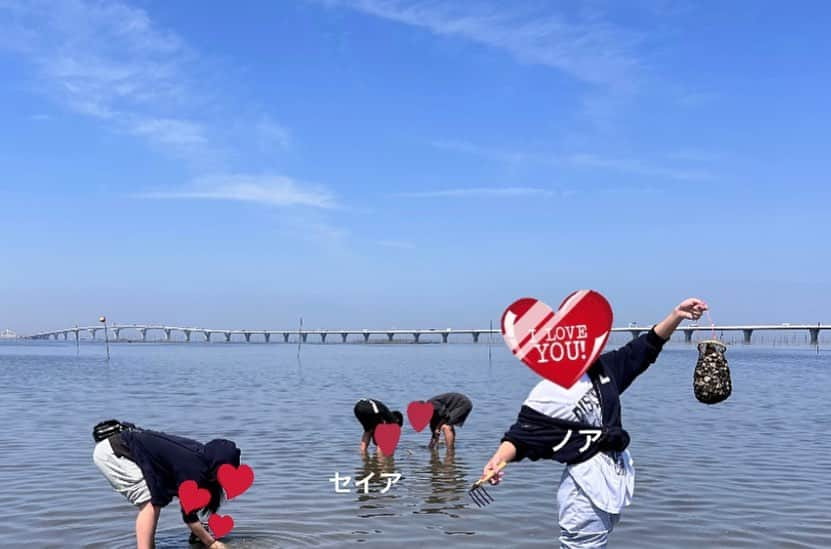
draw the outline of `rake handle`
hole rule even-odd
[[[507,461],[502,460],[498,465],[497,468],[491,471],[474,483],[475,488],[483,484],[488,481],[499,472],[507,466]]]

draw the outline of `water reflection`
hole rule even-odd
[[[469,470],[467,463],[462,459],[456,457],[455,449],[447,447],[442,460],[440,450],[434,447],[430,454],[429,468],[428,472],[431,490],[424,498],[425,505],[420,512],[427,513],[440,513],[455,517],[459,516],[452,512],[457,511],[466,507],[465,495],[467,490],[467,478]]]
[[[391,482],[396,480],[395,476],[401,471],[396,471],[395,456],[385,456],[380,450],[362,455],[362,466],[358,468],[350,483],[350,490],[357,490],[358,495],[357,500],[360,504],[358,516],[364,518],[382,516],[394,516],[398,514],[391,509],[397,496],[393,493]],[[402,474],[395,484],[401,482],[404,478]]]

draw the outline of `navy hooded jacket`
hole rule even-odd
[[[140,468],[151,494],[151,502],[154,506],[163,507],[170,503],[173,497],[177,497],[179,485],[184,481],[193,480],[203,489],[217,484],[216,474],[220,465],[227,464],[240,467],[240,451],[232,441],[221,439],[213,440],[204,445],[194,440],[151,430],[133,430],[120,433],[121,441],[130,453],[130,457]],[[185,522],[196,522],[195,514],[184,515]]]
[[[652,328],[649,332],[634,339],[619,349],[602,354],[587,372],[599,395],[602,411],[602,427],[585,423],[552,418],[527,406],[522,406],[516,423],[509,428],[502,440],[511,442],[518,450],[514,461],[518,461],[526,457],[534,461],[541,459],[553,459],[563,463],[573,464],[585,461],[602,451],[623,451],[629,445],[630,437],[622,427],[621,410],[619,395],[642,373],[655,361],[665,342]]]

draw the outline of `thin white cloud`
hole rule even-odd
[[[395,196],[413,198],[445,198],[468,197],[511,197],[530,196],[534,195],[539,196],[552,196],[556,194],[554,190],[534,187],[473,187],[469,188],[459,188],[443,189],[428,191],[420,191],[399,193]]]
[[[641,160],[628,158],[618,158],[592,153],[581,153],[568,155],[518,151],[483,147],[467,141],[435,140],[429,145],[443,150],[476,156],[503,163],[526,163],[548,165],[554,164],[569,165],[580,168],[598,169],[635,175],[682,181],[708,181],[716,179],[714,175],[706,171],[663,166]],[[680,160],[693,160],[693,158],[684,158],[680,155],[672,154],[668,157]]]
[[[267,151],[274,148],[285,149],[291,145],[291,135],[289,130],[284,126],[276,122],[267,116],[262,116],[255,126],[258,137],[259,145],[262,150]]]
[[[345,7],[380,18],[425,29],[437,35],[458,37],[493,48],[506,51],[522,62],[553,67],[585,82],[623,89],[632,89],[641,67],[634,51],[642,39],[640,34],[605,21],[596,11],[586,10],[576,16],[569,18],[559,13],[522,12],[514,5],[502,3],[473,7],[469,3],[448,1],[442,2],[415,0],[322,0],[325,4]]]
[[[402,249],[414,249],[415,245],[411,242],[392,240],[381,240],[376,242],[379,246],[391,248]]]
[[[201,66],[211,64],[174,32],[164,28],[142,9],[123,3],[80,0],[65,0],[60,2],[0,0],[0,51],[6,50],[20,56],[34,68],[35,87],[75,113],[98,121],[109,130],[138,137],[168,153],[214,170],[222,159],[233,156],[233,151],[242,140],[248,150],[284,148],[289,144],[289,130],[264,114],[250,116],[240,115],[238,105],[228,101],[212,84],[204,81]],[[242,135],[232,135],[237,125],[246,128]]]
[[[576,154],[566,158],[569,162],[577,166],[602,169],[638,175],[683,181],[709,181],[715,179],[714,175],[705,171],[663,167],[633,159],[625,159],[609,157],[593,154]]]
[[[135,121],[131,126],[131,132],[137,135],[148,137],[160,143],[182,148],[199,145],[207,144],[208,140],[205,135],[204,128],[200,125],[190,121],[165,118],[142,118]]]
[[[285,207],[300,206],[329,209],[337,207],[334,195],[322,187],[300,183],[286,176],[233,174],[203,177],[184,187],[172,190],[158,191],[142,193],[137,197],[151,199],[186,199],[254,202],[268,205]]]
[[[435,140],[430,142],[430,145],[438,149],[454,152],[459,152],[478,156],[507,163],[520,163],[528,161],[539,161],[544,159],[544,156],[540,154],[483,147],[467,141],[445,140]]]

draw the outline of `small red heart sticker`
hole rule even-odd
[[[196,482],[192,480],[187,480],[180,484],[178,490],[178,495],[182,508],[186,514],[204,507],[210,502],[211,495],[207,489],[199,488]]]
[[[407,413],[408,419],[411,425],[416,432],[421,432],[429,423],[432,417],[434,410],[433,404],[428,401],[412,401],[407,408]]]
[[[544,303],[534,298],[523,298],[516,301],[505,310],[502,319],[502,332],[507,345],[518,358],[540,376],[566,388],[571,387],[595,361],[605,345],[611,330],[613,318],[611,306],[601,294],[592,290],[581,290],[568,295],[556,313]]]
[[[390,423],[388,424],[380,424],[375,427],[374,434],[375,441],[379,448],[385,455],[389,456],[393,455],[399,441],[401,433],[401,427],[395,423]]]
[[[215,539],[221,538],[228,534],[234,527],[234,521],[231,515],[226,515],[212,514],[207,521],[212,534]]]
[[[243,493],[253,484],[254,478],[253,470],[247,465],[241,465],[238,469],[229,464],[222,464],[218,470],[217,477],[220,484],[225,491],[228,501]]]

